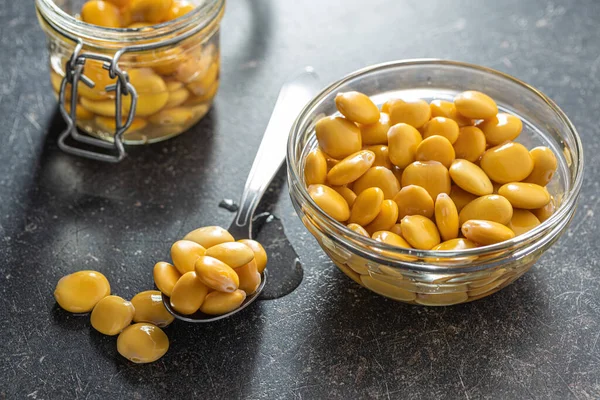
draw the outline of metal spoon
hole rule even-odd
[[[287,139],[293,123],[300,111],[317,93],[320,87],[318,77],[311,67],[306,67],[302,73],[284,84],[280,92],[272,114],[246,182],[237,213],[228,230],[237,239],[251,239],[254,213],[263,195],[285,159]],[[162,295],[163,302],[167,310],[176,318],[188,322],[198,323],[211,322],[228,317],[242,310],[256,300],[264,288],[267,278],[267,268],[262,273],[260,287],[252,294],[247,297],[240,307],[229,313],[217,316],[207,315],[199,311],[191,315],[182,315],[175,311],[171,306],[169,297]]]

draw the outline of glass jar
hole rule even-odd
[[[105,161],[118,161],[125,156],[124,144],[143,144],[161,141],[184,132],[197,122],[208,112],[219,87],[220,56],[219,31],[225,0],[193,0],[194,9],[181,17],[155,25],[137,23],[125,28],[108,28],[82,22],[78,16],[84,1],[70,0],[35,0],[38,19],[47,37],[49,53],[51,83],[59,101],[68,128],[59,139],[60,148],[69,152]],[[116,155],[103,151],[89,150],[70,143],[69,136],[80,142],[116,151]],[[88,135],[79,134],[78,128]]]
[[[581,140],[573,125],[556,104],[536,89],[508,75],[483,67],[458,62],[438,60],[406,60],[377,65],[355,72],[327,87],[306,106],[295,122],[290,135],[287,154],[288,178],[292,202],[303,223],[315,237],[322,248],[341,271],[365,288],[390,298],[407,303],[434,306],[458,304],[483,298],[505,287],[525,273],[566,229],[574,214],[583,179],[583,150]],[[493,245],[458,251],[442,251],[407,249],[388,245],[358,234],[332,218],[321,210],[308,194],[304,178],[304,166],[307,153],[317,147],[314,125],[322,116],[338,114],[334,100],[337,93],[352,90],[366,93],[379,107],[387,100],[395,98],[419,98],[428,101],[436,99],[452,101],[455,95],[466,90],[479,90],[491,96],[497,103],[500,110],[519,116],[523,123],[523,131],[516,141],[530,148],[542,145],[552,149],[558,158],[558,170],[547,187],[556,204],[556,210],[550,217],[533,229],[510,240]]]

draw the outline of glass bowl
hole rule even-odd
[[[539,91],[511,76],[485,67],[452,61],[426,59],[397,61],[371,66],[355,72],[328,86],[305,107],[293,125],[288,144],[287,157],[288,179],[291,199],[299,217],[337,267],[359,284],[381,295],[403,302],[432,306],[452,305],[480,299],[500,290],[524,274],[561,235],[566,229],[574,214],[582,183],[584,165],[582,143],[574,126],[555,103]],[[429,101],[436,99],[452,101],[455,95],[466,90],[477,90],[486,93],[497,102],[499,110],[517,115],[523,122],[523,131],[516,141],[530,148],[543,145],[552,149],[558,158],[558,169],[547,188],[555,199],[556,210],[552,216],[535,228],[513,239],[493,245],[458,251],[440,251],[408,249],[391,246],[357,234],[324,213],[309,196],[304,181],[304,162],[306,154],[317,146],[314,125],[323,116],[337,114],[334,99],[337,93],[352,90],[360,91],[370,96],[378,106],[391,98],[420,98]]]

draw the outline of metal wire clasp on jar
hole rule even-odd
[[[219,29],[224,10],[225,0],[192,1],[196,6],[192,11],[175,19],[154,25],[136,23],[124,28],[109,28],[88,24],[75,17],[79,10],[69,8],[71,2],[56,2],[52,0],[36,0],[38,19],[47,36],[50,64],[51,83],[59,101],[60,112],[68,125],[58,138],[59,147],[65,152],[101,161],[118,162],[126,156],[125,144],[145,144],[164,140],[184,132],[197,122],[208,112],[218,89],[220,64]]]

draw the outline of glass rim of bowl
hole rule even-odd
[[[508,74],[480,65],[450,60],[426,58],[399,60],[376,64],[355,71],[332,83],[315,96],[302,110],[293,124],[288,141],[287,156],[287,163],[290,191],[300,196],[304,205],[308,205],[311,211],[319,217],[319,221],[328,229],[342,229],[345,237],[338,239],[360,255],[375,262],[381,262],[382,259],[424,272],[461,271],[471,271],[487,269],[495,265],[490,258],[478,266],[467,264],[463,266],[452,264],[452,259],[495,255],[499,258],[505,258],[508,252],[523,256],[529,253],[526,251],[541,241],[545,243],[550,242],[570,220],[573,214],[582,184],[584,164],[583,146],[577,130],[563,111],[549,98],[536,88]],[[570,148],[574,155],[576,166],[570,189],[565,195],[560,205],[551,217],[533,229],[512,239],[495,244],[462,250],[429,250],[407,249],[380,242],[353,231],[324,212],[311,198],[301,178],[300,161],[295,158],[297,138],[310,126],[309,115],[326,97],[347,83],[363,76],[383,70],[398,67],[413,67],[418,65],[456,67],[493,75],[516,84],[532,93],[546,104],[566,126],[573,139],[575,146]],[[426,260],[426,263],[409,261],[411,257]],[[562,154],[556,157],[566,157]],[[376,253],[368,250],[375,249]],[[392,252],[394,257],[388,256]]]
[[[102,48],[101,42],[108,42],[125,43],[130,46],[139,43],[146,43],[153,40],[158,40],[167,35],[182,34],[191,29],[202,30],[221,15],[225,5],[225,0],[206,0],[200,5],[184,15],[175,19],[146,27],[134,28],[110,28],[87,23],[78,19],[66,12],[52,0],[35,0],[36,7],[43,16],[47,18],[70,34],[79,37],[84,40],[85,44]]]

